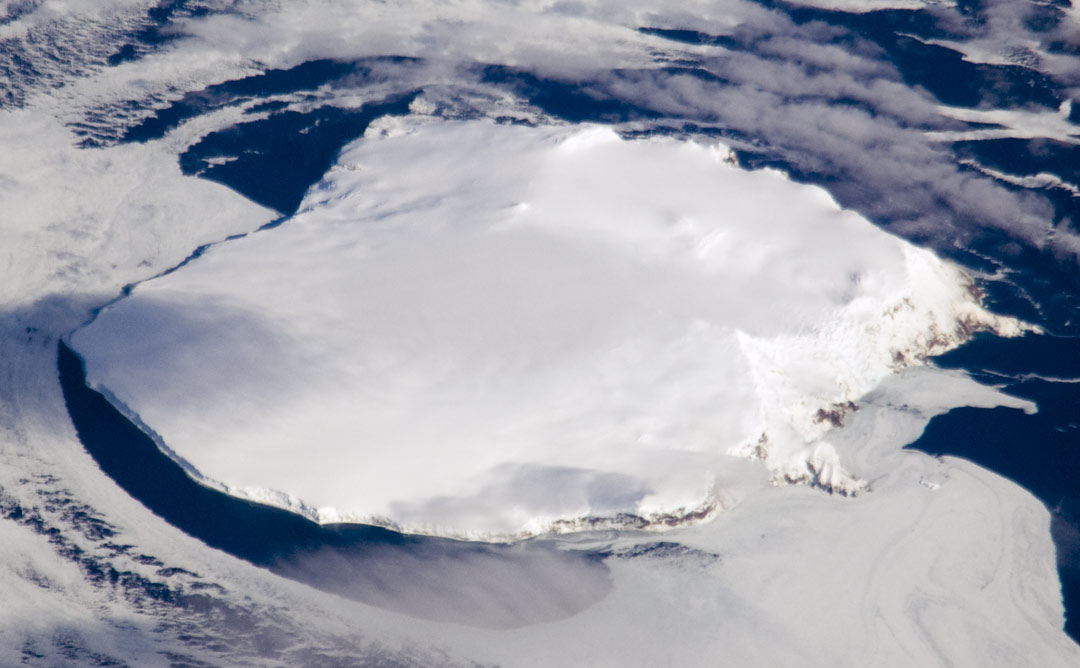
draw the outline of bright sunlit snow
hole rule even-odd
[[[0,666],[551,666],[1048,667],[1080,667],[1080,455],[1080,285],[1077,270],[1080,3],[929,0],[574,0],[398,0],[0,0]],[[65,342],[87,357],[90,382],[154,439],[148,441],[90,389]]]
[[[775,171],[746,172],[731,164],[727,148],[665,139],[626,140],[603,128],[525,128],[484,122],[384,123],[344,151],[334,170],[308,194],[300,214],[280,227],[217,246],[184,268],[140,286],[71,338],[87,363],[87,376],[201,477],[234,493],[290,507],[321,521],[380,521],[416,531],[476,537],[510,537],[637,517],[669,524],[724,509],[761,480],[807,482],[850,495],[864,488],[858,470],[847,470],[827,438],[863,395],[891,373],[957,344],[977,328],[1017,334],[1021,325],[983,312],[962,272],[838,207],[822,189],[794,184]]]

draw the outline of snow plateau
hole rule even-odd
[[[866,484],[845,468],[828,438],[867,393],[896,371],[955,346],[979,328],[1016,336],[1024,326],[983,310],[970,278],[958,269],[838,207],[822,189],[793,183],[778,172],[740,170],[727,148],[662,138],[625,140],[606,128],[515,127],[487,122],[406,123],[386,120],[344,150],[337,165],[309,192],[299,214],[281,226],[216,246],[179,270],[140,285],[70,337],[86,362],[88,379],[204,481],[235,494],[291,508],[321,522],[366,521],[418,532],[491,539],[610,525],[663,526],[705,518],[764,482],[807,482],[844,495],[858,493]]]

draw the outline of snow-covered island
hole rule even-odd
[[[333,170],[309,192],[298,214],[280,226],[217,245],[175,272],[140,285],[69,338],[86,363],[88,379],[203,481],[231,493],[295,510],[319,522],[364,521],[422,533],[500,540],[607,526],[669,527],[707,518],[763,484],[806,483],[846,496],[866,489],[864,474],[840,456],[830,440],[867,394],[892,375],[955,346],[980,329],[1017,336],[1025,326],[982,309],[971,279],[955,267],[842,209],[820,188],[793,183],[778,172],[740,170],[726,147],[659,137],[627,140],[602,127],[522,127],[489,122],[425,122],[385,119],[343,152]]]
[[[368,0],[0,0],[0,666],[678,667],[1079,667],[1080,441],[1079,199],[1080,3],[922,0],[375,2]],[[89,382],[134,424],[91,391],[66,342],[86,358]]]

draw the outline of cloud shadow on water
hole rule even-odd
[[[236,498],[197,483],[157,447],[156,443],[97,392],[86,386],[83,362],[64,342],[58,343],[58,369],[65,402],[80,439],[102,470],[129,494],[172,525],[211,546],[284,576],[341,596],[413,616],[477,626],[508,628],[565,618],[588,607],[606,595],[612,586],[602,554],[557,549],[548,541],[529,541],[508,546],[402,534],[375,526],[348,524],[320,526],[294,513]]]

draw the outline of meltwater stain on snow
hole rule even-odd
[[[489,544],[401,534],[384,528],[354,524],[320,526],[291,512],[240,499],[195,482],[178,464],[163,453],[151,437],[127,419],[99,393],[87,387],[82,361],[61,341],[58,350],[58,368],[64,399],[80,440],[101,467],[119,486],[169,523],[209,545],[274,572],[328,592],[413,616],[476,626],[506,628],[551,621],[574,615],[604,597],[611,586],[602,553],[557,549],[549,543],[535,541],[511,545]]]

